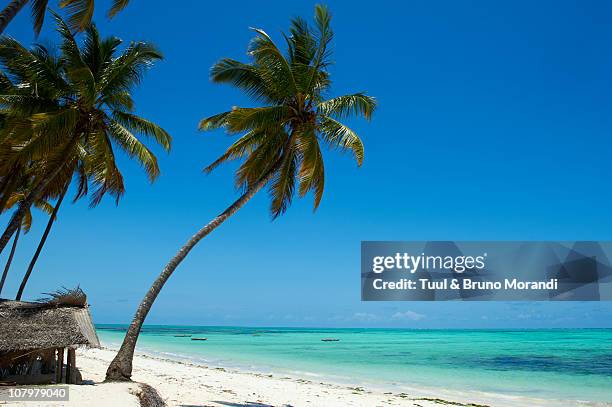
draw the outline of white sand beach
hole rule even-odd
[[[220,368],[213,368],[138,354],[135,361],[133,380],[144,382],[156,388],[169,406],[341,406],[373,406],[394,405],[430,407],[437,403],[428,401],[409,402],[408,395],[396,395],[372,392],[357,387],[351,388],[283,376],[277,377],[263,374],[242,372]],[[104,349],[92,349],[79,354],[80,367],[84,378],[90,378],[95,381],[102,381],[104,371],[115,352]],[[133,402],[137,400],[136,396],[132,396]]]
[[[70,385],[70,402],[35,403],[41,407],[60,406],[107,406],[128,407],[140,405],[137,394],[141,391],[137,382],[147,383],[156,389],[169,406],[194,407],[222,406],[249,407],[285,406],[381,406],[438,407],[446,405],[478,407],[485,406],[495,407],[524,406],[571,406],[566,403],[527,399],[481,393],[452,394],[448,393],[432,395],[424,391],[395,392],[307,380],[293,377],[270,375],[203,366],[140,354],[135,357],[133,378],[135,383],[103,383],[105,369],[114,355],[114,351],[107,349],[90,349],[78,351],[77,362],[86,385]],[[605,403],[586,403],[574,405],[595,406],[610,406]],[[31,402],[9,404],[26,407],[34,406]]]

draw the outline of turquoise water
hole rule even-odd
[[[205,364],[331,380],[341,383],[368,384],[400,391],[404,387],[439,388],[461,391],[481,391],[536,398],[563,400],[612,401],[612,329],[555,330],[412,330],[378,329],[321,329],[155,326],[148,326],[143,329],[138,345],[138,351]],[[98,333],[103,344],[117,348],[123,337],[125,327],[118,325],[97,325]],[[188,337],[174,337],[182,334],[190,334],[194,337],[206,337],[208,341],[193,341]],[[322,338],[339,338],[340,342],[322,342]]]

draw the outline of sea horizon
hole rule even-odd
[[[511,331],[533,331],[556,330],[612,330],[612,326],[590,327],[543,327],[539,328],[533,327],[504,327],[488,328],[482,327],[446,328],[424,327],[383,327],[361,326],[348,326],[338,327],[313,325],[313,326],[268,325],[248,324],[226,324],[201,325],[197,324],[163,324],[157,323],[155,324],[143,324],[143,328],[152,327],[193,327],[216,328],[249,328],[272,329],[278,328],[281,329],[312,329],[353,330],[357,329],[372,330],[429,331]],[[129,327],[129,323],[94,323],[95,327],[120,326]]]

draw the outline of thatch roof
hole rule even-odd
[[[60,305],[52,303],[9,301],[0,299],[0,352],[67,347],[74,345],[81,345],[99,348],[100,344],[92,322],[90,313],[86,305],[80,306]]]

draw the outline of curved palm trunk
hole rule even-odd
[[[0,34],[2,34],[8,25],[19,11],[27,4],[29,0],[12,0],[0,13]]]
[[[241,208],[260,190],[270,181],[279,165],[280,159],[266,175],[262,178],[229,207],[197,232],[187,242],[169,262],[154,282],[141,302],[127,332],[119,351],[109,366],[106,373],[106,381],[129,381],[132,373],[132,361],[136,344],[142,325],[154,302],[164,285],[175,270],[197,243],[205,237]]]
[[[38,258],[40,254],[48,236],[52,226],[55,220],[60,206],[66,193],[68,188],[66,187],[62,192],[60,196],[48,221],[47,225],[34,255],[30,263],[22,281],[15,299],[17,301],[21,300],[24,290]]]
[[[11,250],[6,264],[0,281],[0,294],[1,294],[9,270],[11,265],[16,248],[18,240],[20,235],[21,227],[18,227],[15,236]]]

